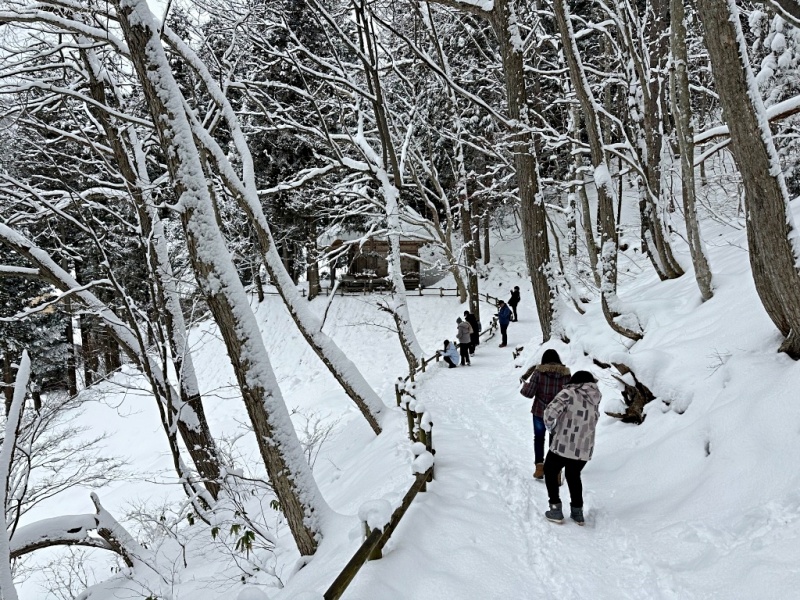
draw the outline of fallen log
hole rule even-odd
[[[613,378],[623,386],[622,397],[627,409],[622,413],[605,411],[607,415],[619,419],[625,423],[641,424],[645,419],[644,406],[655,399],[655,395],[639,380],[628,366],[622,363],[615,363],[607,364],[593,358],[593,363],[604,369],[615,369],[619,374],[610,373]],[[633,386],[623,378],[626,374],[634,380]]]

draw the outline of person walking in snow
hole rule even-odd
[[[513,311],[513,321],[518,321],[517,311],[517,307],[520,301],[520,295],[519,286],[515,286],[511,293],[508,303]]]
[[[474,354],[476,348],[479,343],[480,330],[481,330],[480,324],[474,315],[468,311],[464,311],[464,315],[465,321],[469,323],[472,329],[469,352],[470,354]]]
[[[511,310],[505,303],[503,300],[498,300],[498,311],[495,316],[497,316],[501,331],[502,341],[499,347],[507,347],[507,331],[508,325],[511,319]]]
[[[535,467],[534,478],[542,480],[544,476],[544,446],[546,429],[543,415],[545,409],[570,380],[570,371],[568,367],[564,366],[557,351],[553,349],[548,349],[543,354],[541,364],[535,366],[529,381],[525,382],[520,392],[524,397],[534,399],[531,410],[533,420]]]
[[[562,523],[564,519],[559,492],[559,473],[564,470],[570,496],[570,518],[580,525],[584,524],[581,472],[593,454],[596,427],[599,416],[600,391],[592,374],[587,371],[577,371],[570,379],[569,383],[555,397],[545,409],[543,414],[545,425],[550,434],[550,449],[544,462],[544,474],[549,500],[549,508],[544,517],[553,522]]]
[[[470,365],[470,351],[472,328],[470,324],[459,317],[457,320],[457,338],[459,343],[459,347],[461,359],[460,365]]]
[[[442,356],[444,360],[449,366],[448,368],[456,368],[459,357],[455,344],[448,340],[444,340],[444,345],[443,350],[438,350],[437,353]]]

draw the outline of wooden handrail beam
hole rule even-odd
[[[323,596],[324,600],[338,600],[355,577],[365,562],[369,560],[371,556],[380,554],[402,518],[407,511],[416,495],[421,491],[428,479],[431,470],[415,475],[415,481],[405,495],[399,507],[393,512],[389,522],[383,530],[373,529],[328,589]]]

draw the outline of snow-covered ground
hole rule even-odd
[[[749,271],[744,230],[705,224],[716,295],[702,306],[691,272],[677,281],[661,282],[641,258],[622,263],[621,301],[638,316],[647,336],[632,347],[610,331],[594,303],[583,317],[571,312],[564,318],[570,343],[550,343],[572,369],[591,369],[601,381],[603,412],[622,407],[617,383],[591,360],[624,360],[658,397],[646,408],[647,420],[638,427],[601,415],[594,458],[583,472],[587,526],[550,524],[542,516],[548,502],[544,485],[532,479],[533,461],[530,401],[519,395],[519,376],[543,351],[520,241],[511,233],[494,244],[492,264],[481,290],[505,298],[511,286],[521,285],[520,321],[509,326],[509,348],[499,349],[496,337],[480,345],[470,368],[430,369],[418,378],[417,395],[433,416],[437,478],[414,503],[378,561],[367,563],[345,595],[346,600],[484,600],[490,598],[616,599],[705,598],[796,598],[800,573],[800,365],[775,352],[781,340],[759,304]],[[385,433],[377,438],[301,338],[277,297],[271,295],[256,311],[282,389],[299,431],[331,429],[323,443],[313,448],[314,472],[327,501],[341,517],[332,522],[317,555],[300,571],[287,529],[272,515],[267,520],[281,541],[274,553],[256,552],[253,558],[265,567],[242,584],[242,571],[203,526],[177,528],[187,537],[188,567],[177,560],[169,575],[172,597],[199,600],[261,599],[286,600],[324,591],[360,543],[362,531],[356,516],[363,502],[384,498],[396,506],[411,481],[411,451],[399,409],[386,422]],[[180,488],[170,482],[169,461],[152,399],[129,388],[139,380],[132,373],[89,392],[84,419],[93,429],[112,432],[106,451],[126,457],[131,470],[142,476],[98,491],[107,509],[119,517],[143,505],[156,512],[161,504],[181,502]],[[372,295],[333,299],[324,328],[347,353],[389,406],[394,406],[394,382],[403,370],[403,356],[386,315],[377,310]],[[246,418],[221,341],[208,324],[193,331],[197,369],[214,435],[230,439],[241,467],[259,472],[256,446],[248,436],[233,441]],[[427,355],[455,335],[455,319],[465,310],[454,298],[410,297],[411,318]],[[31,517],[92,512],[87,491],[74,489]],[[99,586],[87,597],[96,600],[128,598],[128,588]],[[24,598],[49,598],[37,577],[20,587]],[[175,549],[172,540],[149,542],[166,556]],[[679,261],[690,268],[684,245],[676,238]],[[314,300],[312,310],[324,314],[327,298]],[[518,345],[526,349],[515,361],[511,351]],[[103,580],[109,571],[98,566],[95,574]],[[136,522],[128,522],[132,530],[146,533]]]

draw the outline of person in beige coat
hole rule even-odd
[[[592,456],[595,442],[595,431],[599,416],[600,391],[592,374],[587,371],[578,371],[571,377],[569,382],[546,407],[543,414],[545,425],[550,434],[550,448],[544,463],[544,475],[549,498],[549,509],[545,514],[547,519],[561,524],[564,519],[559,492],[559,474],[563,468],[570,494],[570,517],[580,525],[584,524],[581,472]]]
[[[471,336],[473,331],[472,327],[468,322],[463,320],[459,317],[457,320],[457,339],[459,343],[459,347],[461,360],[460,363],[462,366],[466,365],[470,365],[470,358]]]

